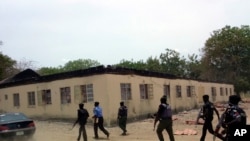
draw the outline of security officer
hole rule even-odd
[[[84,104],[82,103],[79,104],[79,109],[77,111],[77,119],[74,124],[73,127],[74,127],[78,122],[80,126],[79,128],[79,132],[78,136],[77,141],[80,141],[81,136],[81,132],[83,136],[83,140],[86,141],[87,141],[87,135],[85,127],[87,120],[89,116],[89,115],[88,111],[84,108]]]
[[[120,102],[120,108],[118,110],[118,117],[117,117],[119,124],[119,126],[123,131],[122,135],[126,135],[127,129],[126,131],[127,116],[127,108],[124,104],[124,102]]]
[[[166,96],[163,96],[160,100],[161,104],[159,106],[158,111],[156,115],[154,124],[154,128],[155,130],[155,126],[158,121],[159,121],[159,123],[156,131],[157,133],[157,135],[160,141],[164,141],[164,138],[162,132],[165,128],[168,133],[170,141],[175,141],[173,133],[173,127],[172,114],[172,110],[169,104],[167,104]]]
[[[99,105],[99,102],[96,102],[95,101],[94,106],[93,112],[94,114],[92,118],[94,119],[94,131],[95,137],[93,137],[97,139],[99,138],[98,133],[98,126],[99,128],[107,137],[108,138],[109,138],[109,134],[110,134],[104,127],[103,125],[104,121],[103,116],[102,109]]]
[[[202,135],[200,139],[200,141],[204,141],[205,139],[207,130],[212,134],[216,133],[214,132],[212,124],[214,111],[216,112],[218,119],[220,119],[218,110],[215,108],[213,103],[209,101],[209,96],[207,95],[203,95],[203,100],[204,104],[202,108],[202,109],[198,115],[196,123],[197,125],[199,118],[201,118],[203,118],[205,121],[203,125],[202,131]],[[200,116],[202,111],[203,114],[202,117],[201,117]],[[221,135],[220,137],[219,135],[218,137],[222,139]]]
[[[220,120],[220,122],[217,126],[218,129],[221,125],[226,131],[226,136],[225,141],[231,141],[235,140],[233,138],[234,131],[236,128],[240,128],[246,125],[246,114],[244,110],[238,106],[238,104],[241,100],[242,99],[238,96],[236,95],[233,95],[229,96],[229,101],[228,106],[226,110],[223,114]]]

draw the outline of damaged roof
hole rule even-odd
[[[127,68],[120,67],[116,67],[108,65],[107,67],[103,66],[99,66],[86,69],[77,70],[73,71],[65,72],[49,75],[42,76],[30,69],[27,69],[21,72],[10,78],[4,80],[0,82],[0,88],[10,87],[15,86],[29,84],[45,82],[48,82],[62,79],[66,79],[75,77],[79,77],[95,75],[106,74],[111,74],[124,75],[133,74],[143,76],[154,77],[163,78],[174,79],[179,78],[174,75],[170,74],[155,72],[144,70],[139,70]]]

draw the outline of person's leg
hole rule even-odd
[[[94,130],[95,138],[96,138],[100,137],[98,135],[98,123],[94,123]]]
[[[212,121],[208,123],[207,126],[208,131],[212,134],[214,134],[214,131],[212,125]]]
[[[207,128],[207,126],[208,122],[206,120],[205,122],[202,129],[202,135],[200,139],[200,141],[204,141],[206,136]]]
[[[170,141],[175,141],[173,131],[173,127],[172,129],[173,123],[171,119],[167,121],[167,125],[166,129],[168,133]]]
[[[98,125],[100,130],[106,135],[107,135],[108,138],[109,136],[109,132],[104,128],[103,123],[103,118],[99,118],[99,120]]]
[[[124,130],[123,129],[122,124],[122,119],[120,117],[119,121],[119,125],[120,129]]]
[[[86,141],[87,141],[87,135],[85,126],[84,124],[82,129],[83,135],[83,140]]]
[[[126,133],[126,118],[121,118],[119,122],[120,127],[123,131],[124,136]]]
[[[127,132],[126,127],[127,122],[127,118],[124,118],[124,128],[125,134]]]
[[[80,141],[81,136],[82,126],[79,127],[79,132],[78,136],[77,141]]]
[[[164,138],[162,132],[166,127],[165,124],[166,126],[166,121],[165,120],[161,120],[160,122],[159,120],[159,123],[157,127],[157,130],[156,130],[158,138],[160,141],[164,141]]]

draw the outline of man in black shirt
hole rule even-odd
[[[76,123],[79,123],[80,127],[79,128],[79,134],[77,140],[78,141],[80,141],[81,135],[82,132],[83,136],[83,140],[86,141],[87,141],[87,135],[85,127],[85,125],[89,116],[89,114],[87,110],[83,108],[84,106],[83,102],[82,104],[81,102],[79,105],[79,108],[77,112],[77,117],[78,117],[73,126],[75,126]]]
[[[236,95],[232,95],[230,96],[229,97],[229,101],[227,109],[225,111],[222,116],[218,125],[217,126],[218,130],[221,126],[224,128],[225,128],[226,134],[225,140],[228,141],[233,141],[238,139],[234,138],[234,133],[235,129],[239,129],[245,127],[247,122],[247,118],[246,113],[242,108],[240,108],[238,104],[241,100],[242,99],[238,96]]]
[[[126,131],[127,116],[127,108],[124,104],[124,102],[120,102],[120,108],[118,110],[118,115],[117,119],[118,117],[119,126],[123,131],[122,135],[126,135],[127,129]]]
[[[218,120],[220,119],[218,110],[215,108],[213,103],[209,101],[209,96],[207,95],[203,95],[203,100],[204,104],[202,108],[202,109],[198,115],[196,123],[198,123],[199,118],[203,118],[205,120],[202,130],[202,135],[200,139],[200,141],[205,141],[206,134],[207,130],[212,134],[216,133],[214,132],[212,124],[214,111],[216,112],[218,119]],[[202,117],[201,115],[200,117],[201,113],[203,113]],[[217,137],[221,138],[220,136]]]
[[[154,127],[154,129],[156,124],[159,120],[159,123],[156,131],[157,133],[157,135],[160,141],[164,141],[164,140],[162,132],[164,130],[166,130],[168,133],[170,141],[174,141],[173,128],[172,114],[172,110],[169,104],[167,104],[166,100],[166,96],[164,96],[160,99],[161,103],[159,106],[158,111],[155,118]]]

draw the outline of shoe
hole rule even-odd
[[[94,139],[98,139],[100,137],[93,137]]]
[[[108,139],[110,134],[110,133],[108,133],[107,136]]]
[[[126,132],[124,132],[120,135],[126,135]]]

